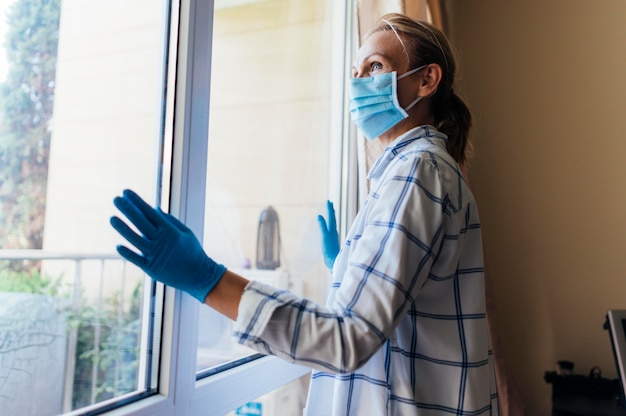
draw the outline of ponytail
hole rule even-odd
[[[471,114],[468,108],[461,98],[450,88],[446,91],[441,91],[433,97],[435,123],[435,127],[440,131],[448,136],[447,149],[448,153],[454,158],[457,163],[461,166],[467,161],[467,152],[469,141],[469,133],[472,122]]]

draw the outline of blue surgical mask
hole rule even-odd
[[[368,140],[372,140],[384,133],[404,119],[408,117],[408,111],[420,101],[422,97],[418,97],[405,108],[400,107],[397,94],[397,81],[414,73],[428,66],[424,65],[398,76],[396,71],[381,74],[369,77],[355,78],[350,79],[350,103],[349,108],[351,119]]]

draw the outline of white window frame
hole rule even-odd
[[[170,22],[178,22],[178,28],[172,26],[169,44],[170,63],[167,78],[167,85],[176,85],[167,95],[165,135],[173,135],[173,147],[163,149],[163,153],[172,157],[172,170],[163,174],[164,195],[170,195],[169,201],[161,201],[161,205],[188,225],[198,237],[203,235],[207,164],[210,84],[214,0],[172,0]],[[171,288],[165,288],[164,308],[159,369],[158,393],[108,412],[107,415],[170,416],[223,415],[308,373],[310,368],[291,364],[275,357],[263,357],[217,374],[196,380],[196,362],[199,310],[202,306],[192,297]],[[333,42],[332,63],[333,71],[331,85],[337,96],[332,100],[330,125],[332,132],[330,170],[329,198],[341,202],[340,221],[345,225],[354,214],[356,192],[347,192],[349,180],[355,173],[353,145],[345,145],[344,136],[354,136],[344,114],[346,106],[346,80],[351,63],[353,48],[350,44],[353,20],[346,17],[355,15],[355,0],[332,0],[327,3],[332,9],[334,37],[343,41]],[[171,173],[171,183],[166,182]]]

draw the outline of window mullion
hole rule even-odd
[[[172,169],[169,211],[181,220],[200,238],[203,234],[204,210],[206,177],[211,51],[213,0],[181,0],[180,5],[179,33],[176,78],[176,100],[173,147],[172,152]],[[199,303],[190,296],[177,291],[172,316],[173,329],[171,333],[172,350],[169,366],[170,372],[168,380],[176,388],[170,390],[176,404],[173,414],[180,415],[188,415],[188,404],[195,388],[195,364],[198,324],[197,325]]]

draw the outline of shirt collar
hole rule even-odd
[[[387,146],[383,152],[378,158],[370,170],[368,175],[368,179],[374,179],[380,177],[390,162],[410,144],[417,140],[427,138],[431,142],[438,144],[445,149],[447,141],[447,136],[436,129],[432,126],[426,125],[414,128],[404,133],[394,140],[391,144]]]

